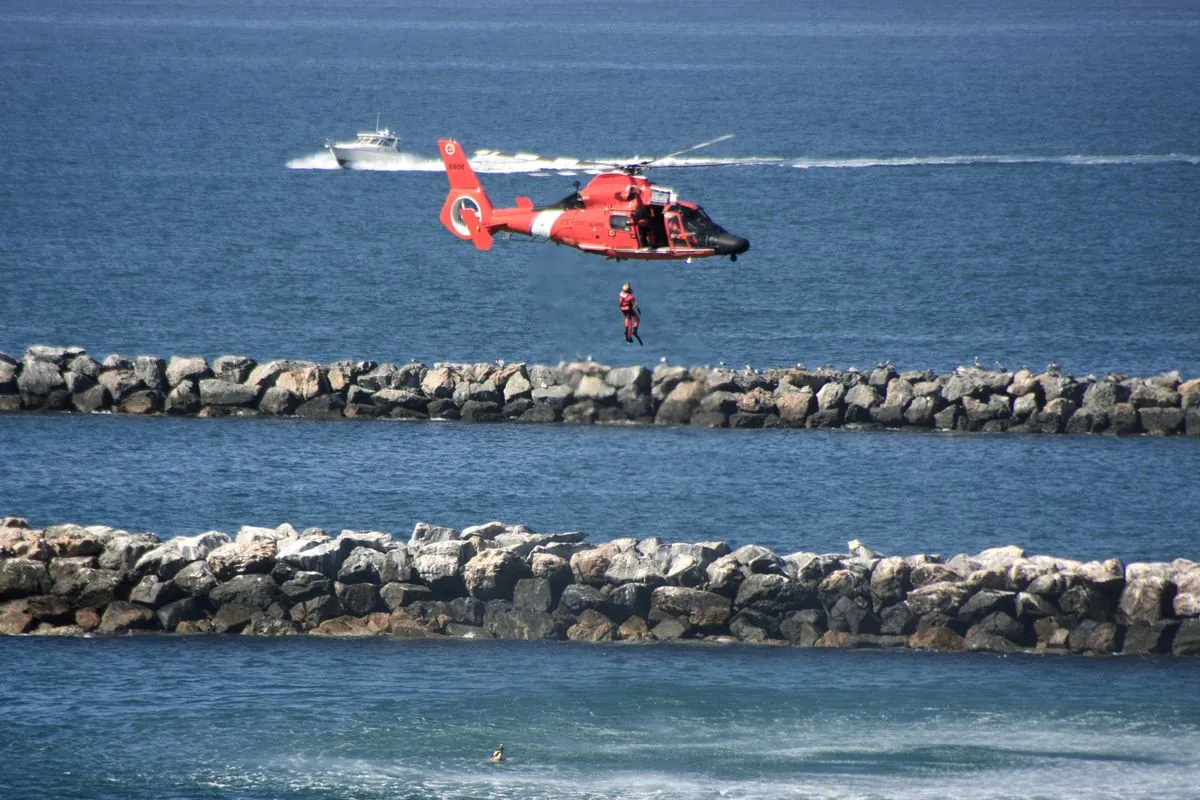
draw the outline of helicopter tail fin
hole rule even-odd
[[[449,181],[450,189],[438,219],[450,232],[461,239],[472,241],[479,250],[489,250],[494,239],[488,227],[492,212],[492,206],[488,197],[473,170],[460,143],[454,140],[439,140],[439,150]]]

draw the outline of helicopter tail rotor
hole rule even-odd
[[[493,236],[488,226],[493,210],[491,202],[473,170],[460,143],[454,140],[439,140],[439,151],[449,180],[450,188],[439,217],[443,225],[453,234],[459,238],[472,241],[479,250],[489,250],[493,243]]]

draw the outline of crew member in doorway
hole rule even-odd
[[[640,345],[644,345],[638,332],[640,324],[640,308],[630,285],[627,281],[622,287],[619,297],[619,306],[625,318],[625,341],[631,343],[635,337]]]

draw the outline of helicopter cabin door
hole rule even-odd
[[[692,246],[691,242],[677,206],[670,206],[664,212],[664,221],[669,245],[672,249],[679,248],[688,248]]]

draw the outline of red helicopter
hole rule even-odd
[[[479,250],[490,250],[495,232],[525,235],[616,259],[681,260],[726,255],[733,261],[750,248],[748,240],[725,231],[696,204],[679,200],[674,190],[652,184],[642,173],[657,162],[732,138],[728,135],[665,156],[626,165],[609,164],[616,169],[596,175],[589,183],[558,202],[547,206],[536,206],[528,197],[518,197],[513,208],[494,208],[472,168],[460,143],[454,140],[439,140],[439,149],[451,187],[438,219],[456,237],[472,241]]]

